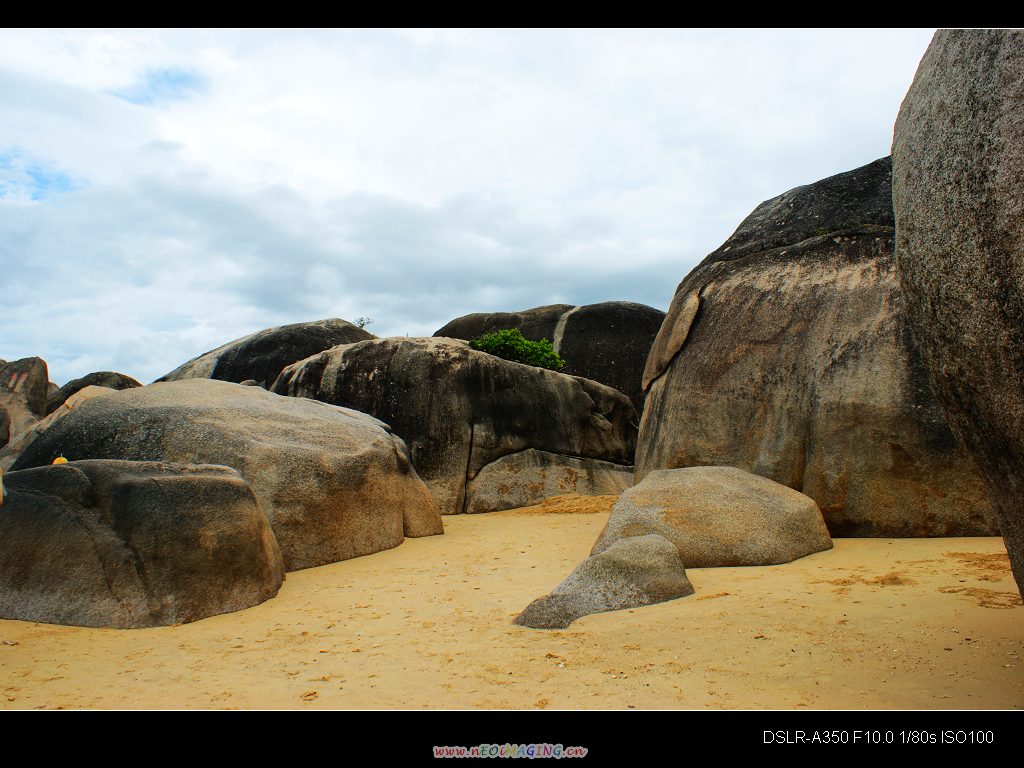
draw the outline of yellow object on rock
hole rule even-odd
[[[54,459],[52,463],[53,465],[64,464],[68,463],[67,459],[61,455]]]

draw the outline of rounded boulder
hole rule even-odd
[[[249,486],[236,471],[227,467],[101,460],[74,462],[13,472],[3,477],[7,494],[0,508],[0,618],[95,627],[138,628],[188,622],[256,605],[276,595],[285,574],[278,544]]]

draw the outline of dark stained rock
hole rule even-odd
[[[623,539],[583,561],[551,594],[533,601],[513,622],[518,625],[545,629],[564,628],[580,617],[595,613],[645,606],[693,594],[694,590],[687,577],[686,572],[675,546],[660,535],[651,534]]]
[[[49,383],[47,365],[41,358],[32,357],[0,364],[0,406],[7,411],[9,423],[9,435],[14,436],[45,415],[46,401]]]
[[[496,330],[518,328],[525,338],[532,340],[548,339],[567,364],[561,372],[594,380],[619,390],[631,398],[638,414],[643,411],[644,403],[641,378],[650,347],[665,317],[663,311],[641,304],[619,301],[610,301],[583,306],[553,305],[511,313],[479,313],[467,315],[452,321],[435,333],[434,337],[448,337],[470,340]]]
[[[707,257],[702,264],[736,260],[798,243],[816,237],[838,233],[868,225],[893,228],[894,220],[891,199],[891,160],[887,156],[855,170],[826,178],[813,184],[797,187],[759,205],[721,246]]]
[[[375,338],[372,334],[353,324],[341,319],[328,319],[269,328],[231,342],[195,358],[157,380],[161,382],[195,378],[209,378],[238,383],[251,379],[265,389],[274,381],[284,367],[339,344],[345,344]]]
[[[506,455],[486,465],[466,486],[465,513],[486,512],[534,505],[551,496],[574,494],[585,496],[618,495],[632,484],[633,467],[587,458],[579,458],[530,449]]]
[[[469,340],[477,338],[485,334],[504,329],[519,329],[525,338],[536,341],[542,339],[553,340],[560,320],[566,313],[576,308],[572,305],[564,304],[555,304],[514,312],[475,313],[456,318],[434,333],[434,337],[442,337]]]
[[[689,568],[772,565],[784,563],[833,547],[821,513],[813,499],[776,482],[732,467],[691,467],[651,472],[642,482],[624,492],[613,507],[609,520],[591,551],[595,556],[628,537],[656,534],[670,541],[676,548],[683,563]]]
[[[654,470],[701,465],[735,466],[803,491],[817,502],[833,536],[922,536],[995,535],[998,530],[989,495],[966,451],[948,427],[908,325],[896,275],[887,158],[805,187],[798,188],[760,205],[727,242],[693,270],[679,286],[644,371],[647,398],[636,454],[636,481]]]
[[[383,424],[364,414],[309,400],[276,396],[261,388],[205,379],[194,379],[125,390],[87,401],[68,413],[28,446],[12,468],[16,470],[47,464],[60,452],[70,460],[89,458],[167,461],[226,465],[237,469],[251,486],[278,539],[287,570],[307,568],[392,548],[403,542],[403,535],[416,536],[443,533],[436,502],[410,465],[405,445]]]
[[[256,605],[277,594],[284,575],[279,547],[252,492],[237,472],[227,467],[116,461],[82,461],[9,473],[4,479],[8,496],[0,507],[0,618],[97,627],[135,628],[183,623]]]
[[[933,380],[935,391],[955,432],[964,440],[986,480],[995,506],[1018,586],[1024,595],[1024,32],[1006,30],[940,30],[932,40],[902,106],[894,131],[893,158],[898,270],[913,331]]]
[[[51,414],[65,402],[69,397],[88,386],[94,386],[103,387],[115,390],[120,390],[142,386],[140,382],[127,375],[110,371],[89,373],[83,377],[72,380],[48,396],[46,410],[46,415]]]
[[[10,417],[5,407],[0,404],[0,448],[4,447],[9,442],[10,436]]]
[[[416,470],[433,492],[443,514],[466,512],[466,487],[487,465],[509,454],[533,448],[546,453],[629,465],[634,451],[636,413],[626,395],[594,381],[512,362],[469,348],[465,342],[450,339],[405,337],[372,340],[334,348],[286,368],[272,387],[273,392],[320,400],[360,410],[384,421],[407,442]]]

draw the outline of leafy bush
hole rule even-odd
[[[560,370],[567,364],[555,351],[551,341],[544,339],[537,341],[526,340],[518,329],[505,329],[486,334],[468,342],[471,348],[492,354],[505,359],[551,370]]]

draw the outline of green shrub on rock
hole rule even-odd
[[[555,371],[562,369],[567,364],[555,351],[551,341],[547,339],[536,341],[527,340],[518,329],[506,329],[489,333],[468,342],[470,347],[505,359]]]

